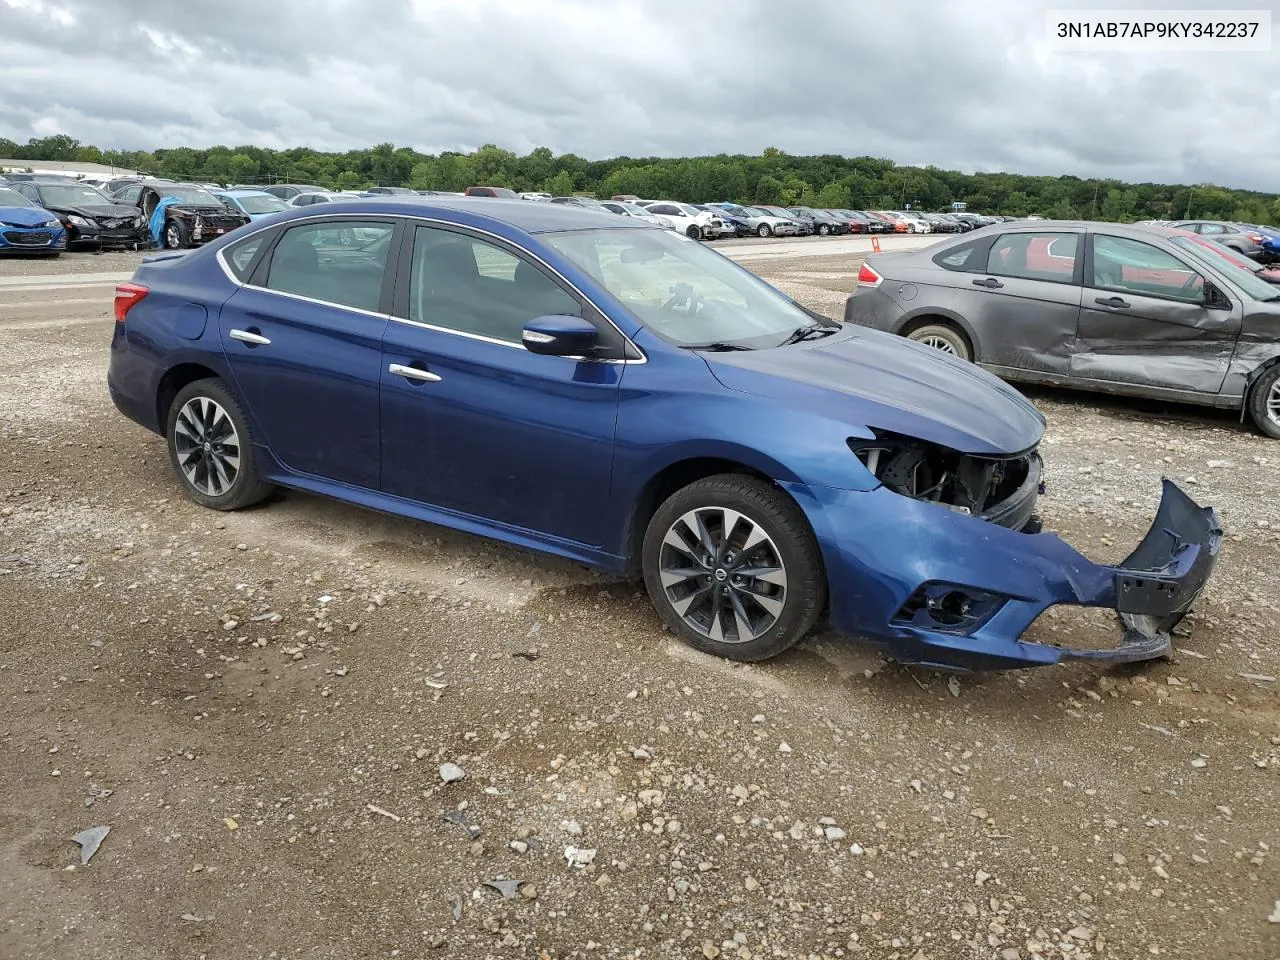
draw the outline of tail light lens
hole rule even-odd
[[[883,277],[865,263],[863,263],[860,268],[857,280],[857,284],[872,287],[876,287],[883,281]]]
[[[149,292],[149,287],[132,283],[118,284],[115,289],[114,308],[115,319],[117,323],[124,323],[129,310],[147,296]]]

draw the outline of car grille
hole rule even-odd
[[[111,229],[118,228],[125,225],[128,221],[123,219],[104,219],[99,221],[100,227]]]
[[[3,233],[3,237],[7,242],[16,246],[40,246],[47,245],[52,239],[52,233],[47,231],[24,232],[8,231]]]

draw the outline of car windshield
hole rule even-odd
[[[773,216],[772,214],[760,207],[747,207],[745,210],[748,216],[757,217],[766,217]]]
[[[668,231],[641,229],[569,231],[543,236],[543,240],[593,277],[648,328],[668,342],[687,348],[715,346],[746,349],[771,348],[788,341],[798,329],[824,326],[775,289],[737,264],[684,236]]]
[[[6,206],[11,207],[30,207],[34,206],[28,199],[15,191],[6,187],[0,186],[0,207]]]
[[[1275,286],[1261,279],[1250,270],[1236,265],[1225,251],[1221,253],[1207,245],[1200,245],[1188,237],[1177,236],[1170,238],[1172,243],[1200,258],[1209,262],[1213,268],[1226,276],[1248,296],[1255,300],[1273,300],[1277,295]]]
[[[115,202],[96,189],[85,185],[40,184],[37,189],[42,203],[49,206],[60,207],[81,205],[86,206],[108,206]]]
[[[690,204],[676,203],[674,205],[688,216],[697,217],[702,212],[692,205]]]
[[[176,197],[183,203],[210,206],[221,206],[220,202],[208,191],[203,188],[188,186],[164,186],[157,188],[162,197]]]
[[[233,198],[247,214],[267,214],[289,209],[289,205],[280,199],[269,194],[259,195],[242,196]]]
[[[610,201],[615,206],[620,207],[633,216],[651,216],[644,208],[634,203],[617,201]]]

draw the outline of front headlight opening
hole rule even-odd
[[[1006,498],[1023,483],[1030,468],[1030,454],[1007,458],[992,458],[967,455],[938,445],[876,429],[874,440],[849,439],[848,446],[866,469],[885,487],[900,495],[941,505],[960,513],[977,514]]]

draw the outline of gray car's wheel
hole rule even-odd
[[[906,338],[952,355],[966,361],[972,361],[970,348],[964,336],[953,327],[943,324],[929,324],[911,331]]]
[[[248,422],[235,398],[218,379],[194,381],[178,392],[168,412],[166,433],[171,462],[187,496],[201,505],[218,510],[234,510],[257,503],[270,494],[273,486],[260,478]]]
[[[820,224],[816,229],[818,234],[821,236],[827,236],[830,232],[830,227],[826,224]]]
[[[647,527],[642,550],[642,568],[649,595],[661,619],[685,642],[697,649],[740,661],[759,661],[778,655],[798,642],[809,631],[826,603],[826,579],[817,542],[802,511],[792,499],[774,485],[754,476],[723,474],[700,480],[677,491],[659,507]]]
[[[1273,365],[1261,375],[1250,390],[1247,405],[1250,416],[1259,429],[1272,438],[1280,438],[1280,365]]]
[[[757,235],[762,238],[772,236],[773,232],[771,228],[768,224],[761,224],[757,229]]]

